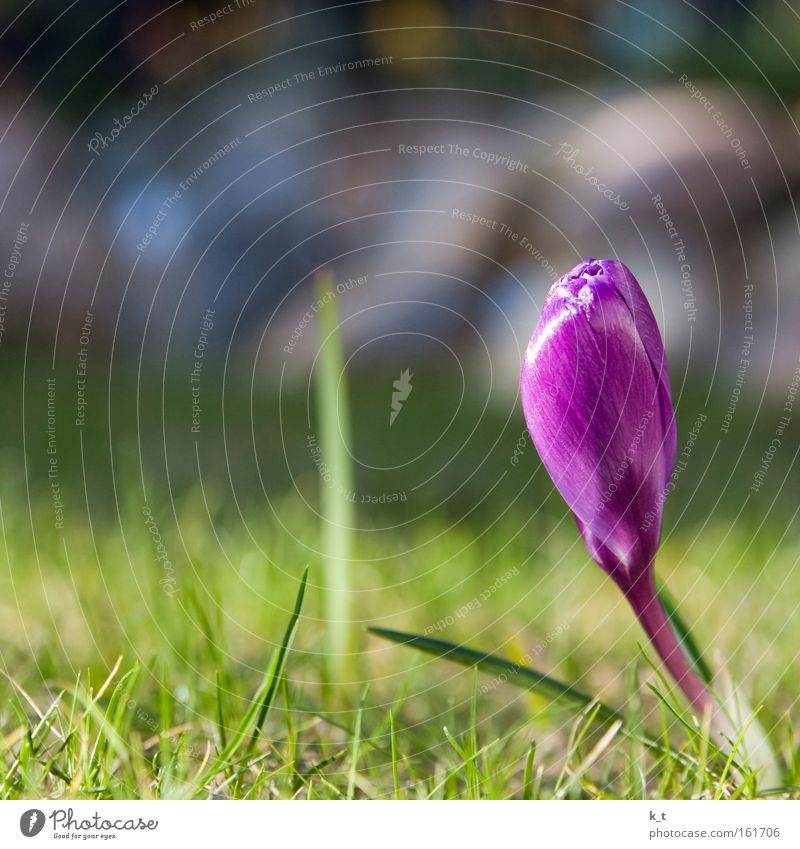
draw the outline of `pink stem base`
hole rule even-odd
[[[703,682],[690,668],[685,654],[669,622],[656,591],[653,570],[648,568],[630,587],[623,587],[623,591],[653,647],[669,672],[694,708],[701,714],[710,709],[714,717],[718,712],[718,708]]]

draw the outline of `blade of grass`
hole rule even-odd
[[[39,735],[50,731],[57,715],[59,706],[65,691],[62,691],[43,715],[36,727],[31,731],[24,714],[13,702],[10,706],[15,712],[19,711],[20,726],[27,729],[27,736],[35,742]],[[4,776],[0,789],[0,797],[5,798],[13,783],[12,779],[21,765],[21,756],[19,752]]]
[[[394,799],[399,799],[399,779],[397,759],[397,746],[395,729],[394,712],[390,711],[389,715],[390,723],[391,764],[392,770],[392,775],[394,794]]]
[[[216,720],[220,744],[220,746],[223,750],[227,745],[226,722],[223,703],[222,686],[222,672],[217,668],[216,675]]]
[[[535,670],[494,655],[444,641],[383,628],[371,627],[367,631],[377,636],[401,644],[408,645],[431,655],[438,656],[467,667],[475,666],[482,671],[493,674],[516,686],[534,691],[554,702],[566,704],[575,709],[582,709],[595,702],[598,707],[597,717],[612,722],[623,718],[617,711],[569,685]]]
[[[270,665],[249,706],[234,733],[209,766],[200,768],[193,780],[194,788],[191,795],[199,794],[213,778],[240,763],[248,761],[266,719],[280,679],[280,671],[283,666],[297,627],[308,577],[308,568],[303,575],[292,615],[287,625],[282,643],[272,659]],[[250,739],[244,756],[234,761],[234,757],[246,739]],[[236,773],[229,773],[227,779],[221,786],[225,786],[236,779]],[[248,733],[255,719],[256,732]]]
[[[294,794],[302,783],[302,779],[297,770],[300,749],[298,735],[294,720],[292,706],[287,678],[283,675],[281,689],[286,730],[286,748],[291,771],[289,779],[289,784]]]
[[[210,661],[215,668],[221,668],[223,662],[220,645],[222,635],[221,629],[213,627],[198,595],[198,591],[193,585],[189,585],[186,590],[187,606],[194,613],[195,619],[194,625],[198,626]],[[214,596],[219,597],[218,591]]]
[[[349,404],[344,366],[344,359],[333,285],[333,275],[323,272],[316,277],[315,284],[319,307],[320,350],[318,367],[315,371],[315,393],[320,450],[332,484],[320,477],[320,505],[322,520],[325,592],[324,597],[328,652],[325,659],[329,681],[340,683],[350,679],[353,640],[351,606],[350,562],[354,522],[353,491],[353,476],[348,447],[350,440]]]
[[[97,698],[88,693],[79,692],[78,697],[84,708],[84,718],[91,718],[97,727],[98,731],[98,740],[105,739],[118,759],[126,766],[129,761],[129,754],[128,743],[124,740],[110,721],[107,715],[98,705]],[[97,746],[97,742],[95,742],[94,750]]]
[[[567,769],[567,779],[557,793],[553,794],[555,799],[565,798],[574,788],[580,786],[580,780],[592,767],[610,745],[622,728],[622,722],[618,719],[608,728],[586,757],[575,767]]]
[[[470,723],[469,744],[471,753],[477,752],[478,748],[477,723],[478,687],[478,670],[474,667],[473,676],[473,683],[470,710]],[[467,773],[467,780],[472,783],[474,798],[479,798],[480,786],[483,779],[477,760]]]
[[[581,745],[598,714],[598,703],[594,701],[582,709],[573,722],[567,742],[565,746],[566,756],[560,773],[555,783],[553,798],[562,798],[562,788],[568,781],[571,785],[571,777],[570,762],[573,757],[580,758]]]
[[[534,797],[532,791],[532,777],[533,765],[535,760],[536,750],[536,742],[532,740],[526,760],[523,776],[522,796],[523,800],[532,800]]]
[[[347,799],[351,801],[354,797],[359,751],[361,740],[361,728],[364,708],[369,688],[367,684],[362,694],[356,718],[351,750],[351,762],[348,780],[347,795]]]
[[[162,663],[161,668],[159,695],[159,716],[160,720],[159,737],[159,761],[162,772],[160,782],[161,786],[169,783],[170,778],[169,774],[171,761],[170,743],[166,733],[173,723],[172,698],[168,682],[168,676],[166,664]]]
[[[476,752],[468,756],[446,772],[444,777],[434,785],[425,798],[429,800],[435,798],[438,791],[448,783],[452,779],[465,769],[471,763],[490,750],[500,742],[500,737],[486,744]]]
[[[110,718],[110,724],[121,738],[128,736],[128,729],[129,705],[132,691],[141,671],[138,661],[131,669],[120,678],[113,690],[106,709],[106,716]],[[96,758],[106,776],[112,772],[108,745],[105,744],[101,747],[96,748]]]
[[[666,736],[663,742],[635,729],[629,729],[624,716],[611,707],[565,683],[532,669],[497,656],[443,641],[378,627],[368,627],[368,632],[388,640],[416,648],[424,652],[450,660],[463,666],[474,666],[484,672],[493,673],[503,681],[518,687],[539,693],[557,705],[578,713],[592,704],[594,710],[593,717],[605,723],[623,722],[620,733],[626,737],[633,737],[653,752],[682,762],[685,758],[683,754],[672,749]]]
[[[308,568],[306,568],[303,575],[293,611],[286,628],[272,671],[271,679],[263,698],[256,721],[251,739],[245,751],[246,756],[251,754],[261,733],[282,678],[287,656],[296,633],[305,593],[308,575]]]
[[[342,749],[338,751],[322,760],[309,769],[301,773],[302,779],[308,779],[316,775],[321,774],[326,767],[336,762],[345,756],[347,753],[347,749]]]

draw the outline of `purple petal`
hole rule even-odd
[[[521,394],[527,425],[544,464],[574,514],[592,557],[619,580],[631,578],[651,564],[659,543],[664,489],[673,470],[675,455],[675,424],[663,346],[653,314],[633,275],[620,262],[588,260],[563,276],[551,289],[521,367]]]
[[[624,264],[616,260],[599,260],[605,274],[615,281],[618,290],[631,311],[634,321],[659,383],[659,399],[662,419],[666,423],[663,450],[663,456],[665,467],[665,480],[669,480],[674,468],[677,449],[677,433],[668,368],[661,334],[649,303],[633,274]]]

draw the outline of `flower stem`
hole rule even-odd
[[[714,717],[718,712],[718,707],[702,681],[690,667],[686,656],[670,624],[656,590],[653,568],[643,571],[635,582],[623,590],[641,625],[652,645],[669,672],[694,708],[701,714],[710,709]]]
[[[781,770],[764,732],[755,716],[751,716],[743,730],[732,722],[723,706],[711,694],[703,681],[694,671],[667,616],[656,588],[653,564],[628,586],[617,581],[660,658],[693,707],[701,716],[708,715],[712,742],[723,752],[731,755],[740,748],[746,762],[760,771],[759,781],[767,787],[779,787],[782,782]],[[736,706],[735,695],[731,704]],[[745,716],[751,712],[746,708]]]

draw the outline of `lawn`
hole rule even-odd
[[[330,587],[323,552],[330,543],[318,516],[321,472],[308,448],[308,435],[316,433],[304,390],[280,397],[271,387],[227,391],[225,414],[209,410],[198,439],[188,438],[187,412],[170,412],[171,399],[185,391],[181,383],[162,392],[160,380],[123,375],[93,398],[95,414],[80,433],[64,415],[58,431],[59,480],[65,507],[60,529],[45,468],[47,437],[35,412],[46,404],[45,375],[10,376],[8,391],[27,398],[27,420],[8,408],[1,414],[10,449],[1,457],[0,722],[3,798],[664,798],[800,796],[797,639],[797,520],[787,498],[786,468],[795,450],[787,438],[759,496],[745,496],[779,408],[740,406],[733,427],[720,444],[719,421],[724,399],[711,396],[706,422],[668,506],[658,568],[723,688],[732,681],[754,708],[781,765],[781,786],[767,788],[739,758],[715,751],[650,661],[643,636],[617,590],[589,559],[568,514],[539,464],[512,396],[485,406],[481,390],[463,400],[447,381],[421,373],[399,419],[387,430],[392,376],[352,378],[352,437],[361,461],[354,470],[354,520],[343,622],[330,624]],[[500,655],[510,661],[510,671],[483,671],[382,639],[366,630],[370,626],[402,630]],[[525,688],[525,665],[603,700],[583,707]],[[701,388],[679,392],[680,450],[706,395]],[[380,501],[380,493],[405,493],[403,499]],[[349,647],[344,659],[331,652],[340,643]]]

